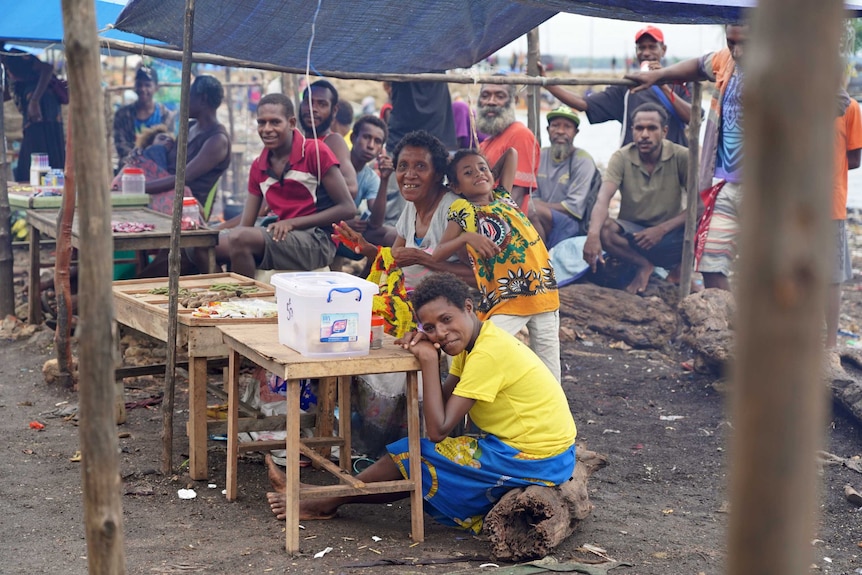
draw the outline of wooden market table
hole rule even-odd
[[[260,325],[234,325],[218,327],[229,350],[228,406],[228,451],[226,489],[227,499],[234,500],[237,494],[237,464],[239,451],[286,448],[286,550],[291,553],[299,551],[299,498],[317,498],[349,495],[409,492],[411,504],[411,535],[415,542],[424,541],[424,525],[421,477],[418,383],[419,362],[412,353],[394,345],[394,339],[386,335],[382,349],[372,350],[365,356],[342,358],[309,358],[278,342],[278,326],[273,324]],[[350,475],[351,435],[350,396],[353,375],[392,373],[407,372],[406,389],[410,479],[372,483],[365,483]],[[286,439],[282,441],[261,441],[240,444],[238,440],[238,389],[239,367],[243,357],[287,381]],[[300,380],[307,378],[338,378],[339,435],[334,437],[322,436],[300,439]],[[324,486],[301,486],[299,471],[300,452],[337,477],[339,484]],[[312,448],[323,445],[339,445],[339,468]]]
[[[189,418],[187,428],[189,440],[189,473],[192,479],[199,480],[207,479],[207,448],[208,424],[206,415],[207,403],[207,359],[228,356],[228,350],[217,327],[223,325],[276,324],[277,318],[220,319],[192,317],[193,309],[178,309],[177,347],[187,344],[189,360]],[[168,287],[168,278],[115,281],[112,286],[115,319],[118,323],[128,326],[163,342],[167,341],[169,323],[168,312],[168,296],[149,293],[153,288]],[[247,295],[251,298],[275,302],[274,287],[234,273],[213,274],[179,277],[179,287],[191,290],[205,289],[215,284],[234,283],[244,287],[255,286],[259,291]]]
[[[152,231],[136,233],[113,232],[114,249],[120,251],[134,251],[166,249],[170,248],[172,224],[171,217],[144,207],[115,207],[112,211],[112,221],[131,221],[155,225]],[[31,295],[29,299],[29,322],[34,325],[42,322],[42,312],[38,287],[40,283],[39,269],[41,260],[40,243],[42,233],[55,239],[58,234],[58,226],[57,217],[59,209],[33,209],[26,210],[29,233],[29,254],[30,260],[29,283]],[[181,248],[208,248],[210,272],[215,271],[215,247],[218,242],[219,230],[205,228],[197,230],[181,231],[179,242]],[[72,236],[72,248],[81,249],[79,228],[80,218],[77,213],[73,221]]]

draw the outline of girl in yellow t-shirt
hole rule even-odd
[[[422,367],[423,409],[428,439],[421,439],[422,481],[426,511],[441,523],[480,533],[485,514],[509,489],[534,485],[557,486],[570,478],[574,469],[576,428],[563,390],[546,367],[528,347],[493,324],[478,319],[467,285],[452,274],[431,274],[417,287],[412,296],[422,332],[416,332],[396,342],[415,354]],[[406,438],[386,446],[389,453],[356,477],[366,483],[394,480],[409,476],[409,452]],[[408,496],[404,493],[328,498],[300,502],[300,515],[303,520],[332,518],[342,503],[385,503]],[[267,494],[274,514],[283,518],[285,506],[283,473],[270,462],[270,475],[277,492]],[[473,422],[486,434],[482,437],[449,437],[450,433],[468,412]],[[445,384],[440,385],[439,351],[455,357]]]

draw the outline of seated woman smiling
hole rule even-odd
[[[441,523],[480,533],[485,515],[508,490],[531,485],[557,486],[570,478],[574,469],[576,428],[563,389],[540,359],[523,343],[491,323],[480,321],[466,284],[450,273],[429,274],[413,292],[412,300],[422,329],[395,342],[412,352],[421,364],[424,399],[423,410],[428,438],[421,441],[423,493],[426,511]],[[384,456],[356,477],[367,483],[408,478],[409,462],[407,438],[388,444],[389,457]],[[300,501],[300,515],[303,520],[332,518],[343,503],[386,503],[409,496],[405,492]],[[285,502],[284,474],[267,458],[274,492],[267,494],[272,509],[278,518],[284,518]],[[483,437],[448,437],[467,414],[483,433]],[[440,386],[439,351],[455,357],[444,385]]]

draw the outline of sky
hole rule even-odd
[[[539,41],[541,54],[548,54],[587,57],[606,57],[615,56],[622,58],[634,55],[634,34],[646,24],[639,22],[595,18],[560,12],[539,26]],[[724,43],[723,27],[719,25],[680,25],[662,24],[658,26],[663,32],[668,49],[666,57],[671,59],[695,57],[709,51],[723,47]],[[498,51],[499,55],[510,55],[514,50],[526,53],[527,45],[526,37],[522,37]]]

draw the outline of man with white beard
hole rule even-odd
[[[506,85],[487,84],[482,86],[478,100],[477,130],[490,136],[480,144],[480,149],[486,157],[489,166],[493,167],[510,147],[518,152],[518,162],[511,197],[524,213],[528,213],[527,199],[536,186],[536,178],[539,162],[539,145],[533,133],[523,124],[515,120],[515,85]]]
[[[537,181],[538,186],[530,204],[530,219],[538,230],[548,249],[568,238],[586,234],[589,212],[601,186],[601,175],[589,153],[572,145],[578,132],[580,121],[578,114],[568,106],[562,105],[547,114],[548,126],[547,130],[552,145],[541,150]]]

